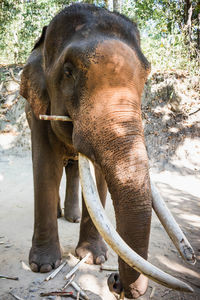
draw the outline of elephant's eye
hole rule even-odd
[[[71,64],[67,63],[64,65],[64,73],[67,78],[75,77],[73,75],[73,69]]]
[[[68,79],[69,78],[72,76],[72,70],[69,68],[65,68],[64,73],[65,71],[65,75]]]

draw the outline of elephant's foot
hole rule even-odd
[[[51,241],[51,243],[43,245],[37,245],[37,246],[33,244],[29,254],[29,261],[30,267],[33,272],[38,272],[45,273],[50,271],[53,269],[58,267],[61,263],[61,252],[59,243],[52,243]]]
[[[76,255],[81,259],[87,255],[89,253],[91,254],[87,260],[86,263],[91,264],[100,264],[104,263],[107,259],[107,253],[108,251],[106,246],[102,239],[98,239],[100,240],[92,240],[83,242],[79,242],[76,249]]]
[[[64,216],[67,221],[74,223],[79,223],[81,218],[81,214],[79,206],[79,204],[77,205],[73,205],[75,204],[71,205],[71,207],[68,206],[70,205],[65,205],[64,212]]]

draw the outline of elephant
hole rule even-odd
[[[22,71],[20,93],[26,100],[26,113],[31,132],[34,187],[34,230],[29,258],[30,268],[35,272],[49,272],[61,263],[61,253],[58,234],[57,216],[61,215],[59,204],[59,188],[64,166],[65,167],[68,185],[65,203],[65,218],[76,223],[80,218],[78,198],[79,175],[87,181],[88,159],[94,164],[96,185],[89,196],[94,207],[94,195],[100,198],[99,209],[105,206],[107,190],[111,193],[116,217],[116,231],[124,241],[120,240],[113,248],[119,255],[119,274],[111,274],[108,283],[110,290],[119,294],[123,292],[126,298],[135,299],[144,294],[148,285],[148,277],[176,289],[191,291],[189,286],[177,280],[175,284],[164,279],[158,279],[156,275],[137,265],[137,261],[147,264],[148,249],[152,209],[152,187],[149,174],[149,168],[141,115],[141,97],[144,85],[150,71],[150,64],[143,54],[140,45],[140,35],[136,24],[124,16],[89,4],[75,4],[65,8],[53,18],[49,25],[43,28],[41,36],[35,45]],[[81,182],[83,191],[82,212],[79,241],[75,251],[80,259],[90,252],[87,263],[102,264],[107,258],[107,247],[103,238],[109,243],[112,234],[103,216],[103,209],[98,217],[104,220],[103,225],[108,232],[104,237],[104,230],[96,225],[95,215],[99,213],[94,212],[94,220],[86,200],[88,191]],[[123,244],[137,257],[134,261],[123,256],[123,251],[117,249]],[[79,173],[81,163],[86,166]]]

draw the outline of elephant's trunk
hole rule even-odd
[[[129,141],[126,141],[125,146],[123,143],[112,153],[111,157],[104,157],[104,164],[102,166],[113,202],[115,211],[117,231],[125,242],[138,254],[145,259],[147,259],[147,257],[150,229],[152,205],[151,202],[151,195],[148,170],[148,162],[143,138],[140,136],[134,136],[133,140]],[[125,292],[125,296],[129,298],[136,298],[145,293],[148,283],[147,279],[129,266],[119,257],[119,266],[120,280]]]
[[[116,217],[117,231],[127,244],[137,253],[145,259],[147,259],[152,207],[148,168],[148,162],[146,150],[144,142],[142,124],[140,116],[140,111],[137,110],[124,105],[120,107],[117,113],[113,112],[107,112],[106,119],[98,119],[98,125],[95,124],[93,128],[101,128],[100,136],[92,130],[91,134],[91,138],[90,142],[94,150],[95,161],[100,165],[105,176],[109,191],[113,201]],[[131,298],[136,298],[145,293],[148,283],[146,278],[130,267],[123,261],[119,257],[119,270],[121,282],[125,291],[125,296]]]

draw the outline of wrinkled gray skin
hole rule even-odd
[[[94,162],[98,189],[101,200],[104,206],[108,187],[113,200],[116,216],[117,230],[129,246],[146,259],[147,255],[151,216],[151,195],[149,181],[148,162],[144,140],[141,115],[141,95],[149,70],[149,65],[141,51],[139,43],[139,33],[135,24],[121,16],[90,5],[78,4],[67,8],[54,18],[37,43],[28,60],[22,74],[21,93],[27,100],[26,112],[31,130],[33,162],[35,209],[34,233],[29,258],[31,269],[36,272],[47,272],[59,265],[61,261],[61,254],[58,235],[57,222],[57,214],[60,215],[59,202],[59,185],[65,164],[68,183],[65,205],[65,217],[73,222],[78,221],[80,214],[78,204],[78,171],[77,160],[79,151]],[[83,258],[89,251],[91,255],[87,262],[99,264],[107,260],[107,247],[91,221],[84,203],[80,228],[80,236],[76,251],[77,256]],[[145,293],[147,286],[147,278],[132,269],[119,258],[119,275],[115,274],[110,277],[109,286],[111,290],[120,293],[123,286],[127,298],[136,298]],[[70,116],[72,123],[56,121],[39,121],[39,114]]]

